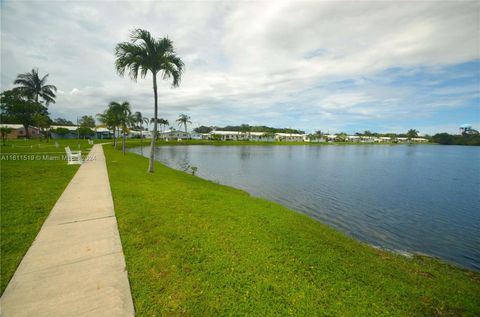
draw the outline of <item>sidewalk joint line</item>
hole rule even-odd
[[[110,218],[114,217],[114,215],[110,215],[108,216],[101,217],[86,219],[78,220],[66,222],[60,223],[56,225],[74,224],[72,223],[74,223],[90,221],[95,220]]]
[[[88,261],[93,260],[106,256],[122,253],[121,249],[120,251],[117,251],[104,254],[79,260],[66,263],[62,264],[55,265],[37,270],[27,272],[23,272],[22,275],[25,275],[40,272],[52,269],[70,265]]]

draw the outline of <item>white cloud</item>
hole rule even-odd
[[[391,78],[385,78],[385,85],[376,86],[362,80],[362,76],[375,76],[386,69],[397,67],[414,72],[419,66],[432,72],[447,66],[480,59],[478,26],[480,6],[477,2],[335,2],[272,1],[227,3],[223,2],[161,2],[134,1],[124,2],[2,2],[2,58],[1,89],[8,89],[17,74],[38,66],[41,73],[50,72],[50,81],[60,89],[56,104],[51,106],[52,114],[67,116],[99,113],[110,100],[129,100],[135,109],[151,116],[153,99],[150,76],[135,83],[128,78],[121,78],[115,73],[113,52],[116,43],[128,40],[128,32],[134,27],[146,28],[157,36],[168,36],[174,40],[178,53],[186,63],[186,72],[179,88],[172,90],[166,81],[160,85],[160,113],[172,119],[180,112],[188,112],[198,124],[264,123],[279,126],[297,126],[312,130],[320,124],[338,128],[359,120],[386,120],[428,116],[433,108],[458,106],[460,98],[439,97],[422,101],[422,106],[406,104],[413,99],[422,99],[415,87],[394,87],[388,84]],[[347,79],[356,81],[356,85],[342,90],[331,87],[332,83]],[[476,97],[470,93],[466,100]]]

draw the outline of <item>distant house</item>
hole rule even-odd
[[[208,134],[210,135],[210,139],[219,139],[223,141],[230,141],[247,140],[247,133],[245,133],[237,131],[212,131]]]
[[[95,134],[94,135],[96,139],[109,139],[113,138],[113,132],[107,128],[105,127],[98,127],[94,129]]]
[[[304,141],[306,136],[303,134],[285,133],[275,133],[275,140],[278,141],[297,142],[302,142]]]
[[[411,141],[413,142],[420,143],[424,143],[428,142],[428,139],[424,138],[412,138]]]
[[[252,141],[267,142],[271,142],[275,141],[275,134],[270,133],[266,132],[250,132],[248,135],[249,139]]]
[[[201,133],[194,132],[190,133],[190,135],[191,139],[196,140],[207,140],[209,138],[209,134],[207,133]]]
[[[408,142],[409,139],[405,137],[397,137],[396,139],[398,143],[403,143]]]
[[[360,136],[354,135],[349,135],[346,137],[346,141],[351,142],[360,142]]]
[[[329,135],[325,135],[326,140],[329,142],[333,142],[337,140],[337,135],[331,134],[327,134]]]
[[[167,141],[172,140],[186,140],[190,139],[190,133],[177,130],[166,130],[168,131],[160,132],[159,135],[159,139],[162,139]]]
[[[326,140],[322,137],[315,136],[309,135],[311,136],[306,136],[305,138],[305,142],[318,143],[325,142]]]
[[[389,137],[379,137],[378,140],[379,138],[380,142],[391,142],[391,138]]]
[[[26,138],[25,127],[21,124],[1,124],[0,127],[5,128],[10,128],[14,130],[8,134],[6,135],[7,139],[15,139]],[[28,130],[30,135],[30,138],[39,138],[41,137],[41,133],[40,129],[37,128],[32,126],[29,126]]]
[[[372,143],[377,141],[377,138],[373,136],[361,136],[361,142],[368,143]]]
[[[78,126],[55,125],[54,125],[50,126],[50,134],[53,139],[74,139],[78,137],[78,131],[77,133]],[[64,133],[60,133],[60,131],[66,132]]]

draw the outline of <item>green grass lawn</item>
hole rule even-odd
[[[280,316],[284,315],[301,316],[480,316],[480,274],[448,265],[437,260],[418,256],[411,259],[375,249],[354,240],[321,223],[271,202],[253,197],[242,191],[213,183],[167,167],[157,162],[155,174],[146,174],[148,159],[130,153],[124,156],[110,146],[104,146],[111,185],[137,316],[183,315],[188,316]]]
[[[1,153],[0,170],[1,179],[0,194],[1,211],[0,216],[0,261],[1,273],[0,294],[4,291],[21,260],[33,241],[47,216],[57,200],[79,167],[79,165],[67,165],[66,161],[54,160],[38,160],[37,156],[50,155],[63,155],[65,146],[70,146],[72,150],[78,150],[78,144],[84,153],[88,153],[87,149],[92,147],[84,140],[55,140],[48,143],[35,140],[16,140],[8,141],[6,146],[0,146]],[[55,141],[59,143],[59,148],[55,148]]]

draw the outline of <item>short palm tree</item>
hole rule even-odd
[[[115,102],[110,103],[114,107],[117,119],[119,129],[122,133],[122,152],[125,156],[126,148],[126,136],[129,131],[129,128],[135,126],[136,122],[135,121],[135,117],[132,115],[130,105],[128,102],[119,103]]]
[[[100,122],[108,128],[113,130],[113,139],[114,147],[117,148],[117,128],[119,133],[120,131],[121,120],[120,118],[122,114],[122,104],[115,102],[110,102],[107,109],[101,114],[97,114],[97,118],[98,118]]]
[[[418,135],[419,131],[415,129],[409,129],[407,133],[406,132],[406,137],[407,135],[408,139],[412,139],[413,138],[418,137]]]
[[[151,71],[153,79],[154,101],[154,122],[153,135],[156,136],[157,132],[158,105],[157,84],[157,75],[162,79],[172,79],[172,87],[176,87],[180,85],[181,76],[184,70],[184,64],[180,58],[176,55],[172,42],[169,38],[155,39],[148,31],[141,29],[136,29],[131,32],[130,41],[117,44],[115,54],[116,58],[115,65],[118,73],[123,76],[127,71],[132,80],[136,81],[138,77],[144,78]],[[155,137],[153,137],[151,145],[150,158],[148,172],[154,172],[154,155]]]
[[[49,74],[47,74],[40,79],[38,74],[38,70],[32,69],[31,73],[19,74],[14,82],[15,85],[21,85],[15,89],[17,89],[30,99],[38,103],[41,97],[47,105],[50,103],[55,103],[55,99],[56,97],[55,93],[57,90],[56,86],[46,84]]]
[[[188,115],[182,114],[180,114],[178,119],[176,121],[180,127],[183,125],[185,129],[185,133],[187,133],[187,124],[190,123],[190,124],[193,123],[189,120],[191,119]]]
[[[139,128],[141,132],[141,142],[143,142],[143,132],[144,128],[143,125],[144,123],[148,125],[149,121],[149,119],[143,116],[141,112],[137,111],[132,115],[133,117],[133,121],[135,122],[136,128]]]
[[[157,118],[157,120],[156,121],[160,128],[159,134],[164,132],[164,128],[169,125],[169,121],[165,119],[161,118]],[[151,123],[154,123],[155,119],[153,117],[151,120]],[[157,136],[156,134],[155,137]]]

